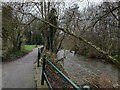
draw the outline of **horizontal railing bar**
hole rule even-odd
[[[50,90],[54,90],[53,89],[49,81],[45,72],[43,71],[44,76],[48,86],[49,86]]]
[[[49,61],[51,60],[46,60],[58,73],[68,82],[77,90],[80,90],[80,88],[73,82],[66,76],[53,64]]]

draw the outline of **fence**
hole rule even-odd
[[[41,85],[44,85],[44,81],[46,81],[47,84],[49,87],[50,90],[53,90],[53,88],[50,82],[48,79],[46,72],[45,72],[45,65],[48,64],[54,68],[54,70],[56,70],[62,76],[62,78],[64,78],[75,90],[91,90],[90,87],[88,85],[84,85],[82,89],[80,89],[80,87],[79,87],[67,77],[65,74],[62,73],[62,71],[58,69],[53,63],[45,57],[45,55],[43,56],[43,65],[42,65],[42,78],[41,78]],[[38,63],[39,63],[39,60],[43,50],[43,47],[42,48],[38,48]],[[39,64],[38,65],[39,65]]]

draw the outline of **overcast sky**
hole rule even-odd
[[[75,3],[80,5],[78,6],[80,7],[85,7],[87,5],[87,1],[92,2],[97,4],[98,3],[104,1],[102,0],[46,0],[45,1],[58,2],[66,2],[66,5],[69,6],[70,6]],[[3,2],[25,2],[23,1],[32,2],[30,1],[35,2],[36,2],[40,1],[38,2],[43,1],[45,0],[1,0]]]
[[[35,1],[45,1],[43,0],[0,0],[0,1],[4,2],[8,1],[6,2],[17,2],[28,1],[26,2]],[[83,1],[87,1],[85,0],[44,0],[47,1],[53,1],[51,2],[58,1],[63,1],[61,2],[68,1],[66,2],[73,1],[80,1],[78,2]],[[120,1],[120,0],[87,0],[91,2],[96,2],[107,1],[112,2],[116,1]]]
[[[81,10],[85,7],[87,7],[88,3],[89,1],[89,3],[100,4],[100,2],[103,2],[103,0],[65,0],[66,4],[67,6],[68,4],[68,7],[74,4],[78,4],[79,5],[79,9],[81,9]]]
[[[35,2],[47,1],[56,2],[65,2],[66,3],[66,7],[69,7],[73,5],[74,4],[78,4],[79,5],[79,9],[82,10],[83,8],[88,6],[88,1],[91,3],[98,4],[100,4],[100,2],[110,1],[108,2],[120,1],[120,0],[1,0],[3,2],[22,2],[26,1],[27,2],[32,2],[30,1]]]

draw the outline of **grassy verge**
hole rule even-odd
[[[30,52],[37,46],[35,45],[25,45],[23,46],[22,46],[21,50],[23,51]]]
[[[22,57],[32,51],[36,46],[37,45],[24,45],[20,48],[22,49],[18,51],[13,51],[7,52],[7,53],[3,59],[3,61],[11,61],[16,59]]]
[[[18,58],[25,55],[26,54],[32,51],[36,46],[34,45],[25,45],[23,46],[22,46],[20,51],[14,52],[13,55],[14,56],[17,58]]]

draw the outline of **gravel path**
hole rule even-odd
[[[4,62],[2,65],[2,71],[3,69],[2,76],[2,87],[5,88],[36,88],[35,82],[34,79],[34,62],[36,61],[37,57],[37,49],[35,48],[36,49],[32,49],[34,50],[30,53],[21,58],[20,58],[17,60],[9,62]]]

